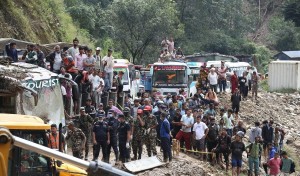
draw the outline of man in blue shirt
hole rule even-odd
[[[7,56],[11,58],[13,62],[18,62],[18,55],[16,47],[16,43],[10,43],[6,45],[5,48]]]
[[[164,162],[167,162],[169,160],[170,163],[172,160],[172,156],[170,142],[170,124],[166,117],[167,117],[167,113],[166,112],[162,112],[160,116],[160,117],[162,121],[160,128],[161,145],[162,151],[163,149]]]

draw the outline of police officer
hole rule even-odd
[[[94,147],[93,145],[94,150],[94,154],[93,159],[94,161],[98,159],[99,154],[101,147],[102,149],[103,159],[101,159],[105,162],[108,162],[107,151],[107,144],[110,144],[110,134],[109,132],[107,123],[103,121],[104,115],[105,114],[99,114],[98,118],[100,119],[96,122],[95,123],[93,127],[93,134],[92,132],[93,141]]]
[[[143,146],[143,139],[145,130],[144,125],[145,127],[145,122],[143,118],[143,111],[142,109],[138,109],[137,112],[137,117],[138,118],[134,119],[132,129],[133,132],[132,137],[133,135],[132,144],[132,148],[134,156],[133,160],[141,159],[141,157]],[[137,159],[137,155],[138,153],[138,157]]]
[[[128,162],[130,159],[130,155],[128,150],[130,147],[129,141],[130,141],[131,132],[131,128],[129,124],[125,120],[125,116],[123,114],[119,114],[118,116],[119,124],[118,131],[119,143],[120,155],[120,159],[122,162],[123,163]]]
[[[117,142],[117,131],[119,124],[119,123],[116,117],[115,118],[115,114],[114,110],[110,109],[108,112],[108,115],[106,120],[107,122],[110,135],[110,144],[108,144],[107,149],[108,161],[109,161],[111,150],[111,148],[113,148],[115,155],[116,159],[116,163],[119,159],[119,152]]]
[[[144,115],[146,131],[145,132],[145,142],[147,149],[148,155],[150,158],[152,154],[155,155],[157,155],[156,146],[156,141],[157,135],[156,128],[158,124],[157,121],[156,117],[154,117],[151,113],[150,115],[151,109],[151,107],[147,105],[148,106],[145,106],[143,111]]]
[[[86,114],[85,109],[86,108],[82,107],[80,109],[80,116],[78,120],[79,126],[79,128],[83,131],[86,136],[87,139],[85,143],[85,160],[87,160],[89,151],[89,145],[88,145],[91,140],[91,130],[93,122],[93,118],[90,115]]]
[[[83,151],[85,147],[86,140],[86,136],[85,135],[82,131],[81,129],[75,127],[74,123],[72,122],[71,121],[68,125],[68,130],[69,128],[66,138],[66,140],[71,139],[71,145],[73,156],[78,158],[83,159]]]

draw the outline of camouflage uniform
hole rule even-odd
[[[87,115],[81,115],[78,120],[79,124],[79,127],[83,132],[86,136],[85,151],[85,158],[89,157],[88,156],[89,150],[89,145],[88,145],[91,140],[91,130],[93,121],[94,121],[92,117],[91,116],[86,114]]]
[[[125,122],[127,122],[130,126],[132,129],[133,122],[133,118],[130,114],[130,109],[127,107],[125,107],[123,112],[125,116]],[[130,156],[131,153],[132,143],[132,141],[129,142],[130,146],[128,150]]]
[[[153,152],[153,155],[157,155],[156,146],[156,141],[157,135],[156,128],[152,129],[151,128],[150,132],[145,135],[145,144],[147,148],[148,156],[150,157]],[[150,116],[144,116],[145,122],[145,124],[146,130],[153,126],[158,125],[158,123],[156,117],[152,115],[148,115]]]
[[[73,154],[73,156],[78,158],[83,159],[82,140],[83,141],[85,137],[85,135],[81,129],[74,127],[74,128],[73,132],[72,130],[68,130],[68,133],[66,137],[66,140],[71,139],[71,146]]]
[[[143,146],[143,139],[145,131],[145,127],[141,126],[139,120],[137,119],[136,118],[133,122],[134,131],[133,132],[132,147],[134,156],[134,160],[139,159],[141,159],[142,150]],[[141,117],[143,121],[145,121],[143,117]],[[137,153],[139,154],[137,159]]]

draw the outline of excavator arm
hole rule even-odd
[[[99,161],[98,162],[92,161],[91,162],[85,161],[55,150],[52,150],[46,147],[24,139],[12,135],[9,130],[3,127],[0,127],[0,176],[7,176],[8,170],[8,161],[9,153],[12,147],[15,146],[28,150],[33,151],[42,155],[59,160],[66,163],[76,166],[83,169],[87,171],[89,176],[98,175],[111,175],[128,176],[132,176],[132,174],[126,172],[115,168],[110,165],[110,164]]]

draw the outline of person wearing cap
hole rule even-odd
[[[91,129],[93,121],[93,118],[88,114],[86,114],[85,107],[81,107],[80,110],[80,116],[78,120],[79,126],[80,129],[85,133],[87,140],[85,144],[85,160],[87,160],[89,151],[89,144],[88,146],[90,139],[91,141]]]
[[[117,132],[119,124],[119,121],[118,121],[114,110],[112,109],[111,108],[108,112],[107,116],[106,121],[107,122],[110,135],[110,144],[108,144],[107,149],[108,162],[109,160],[110,162],[110,157],[111,149],[112,147],[115,155],[116,163],[119,159],[119,153],[117,141]]]
[[[143,139],[145,131],[145,127],[144,129],[145,124],[145,120],[143,117],[143,110],[141,109],[137,109],[137,116],[133,121],[132,132],[132,144],[133,156],[134,154],[133,160],[141,159],[141,156],[143,148],[143,144],[144,140]]]
[[[105,112],[104,108],[103,103],[99,103],[98,108],[96,111],[96,117],[97,117],[99,113],[103,111],[105,114]]]
[[[74,157],[76,157],[80,159],[83,159],[83,150],[85,149],[85,145],[87,141],[85,134],[81,129],[75,127],[74,122],[69,122],[68,126],[68,130],[67,135],[65,139],[68,140],[70,139],[71,141],[71,146],[72,152]]]
[[[234,174],[235,172],[237,176],[238,175],[240,175],[242,164],[242,156],[244,151],[246,151],[245,145],[242,140],[244,133],[242,132],[235,135],[235,140],[232,142],[230,147],[232,155],[232,175],[236,175]]]
[[[103,119],[104,119],[104,114],[99,114],[98,116],[99,120],[98,121],[94,123],[92,136],[93,138],[93,150],[94,148],[93,157],[93,161],[95,161],[98,159],[100,150],[102,147],[103,161],[108,163],[109,162],[107,152],[107,145],[110,144],[110,135],[108,125]]]
[[[87,71],[93,70],[95,66],[96,61],[92,54],[93,50],[92,52],[92,49],[89,48],[87,51],[87,57],[83,59],[83,69]]]
[[[96,52],[94,56],[92,57],[94,57],[96,62],[95,65],[95,69],[98,70],[103,71],[102,58],[100,54],[101,53],[101,49],[102,48],[98,47],[96,48]]]
[[[213,92],[217,93],[217,92],[218,76],[216,72],[215,73],[215,68],[211,68],[207,78],[211,89],[212,89]]]
[[[109,81],[107,81],[108,83],[109,88],[110,90],[112,86],[113,76],[113,67],[114,65],[112,53],[113,52],[112,49],[108,49],[108,51],[107,55],[103,58],[102,62],[104,67],[104,70],[106,74],[105,78]]]
[[[129,124],[125,121],[125,117],[123,114],[119,114],[118,117],[119,123],[120,121],[118,128],[118,133],[119,145],[120,155],[120,159],[122,162],[123,163],[128,162],[130,159],[130,155],[129,151],[130,145],[129,143],[131,139],[131,128]]]
[[[152,155],[152,154],[154,155],[152,156],[157,155],[156,147],[157,131],[156,129],[158,125],[157,118],[151,114],[151,107],[147,105],[147,106],[144,107],[143,111],[145,122],[145,143],[147,150],[148,156],[151,157]]]
[[[239,120],[237,124],[233,129],[233,135],[234,135],[238,134],[236,133],[240,131],[244,133],[245,134],[246,134],[246,130],[243,125],[243,121],[241,120]]]

